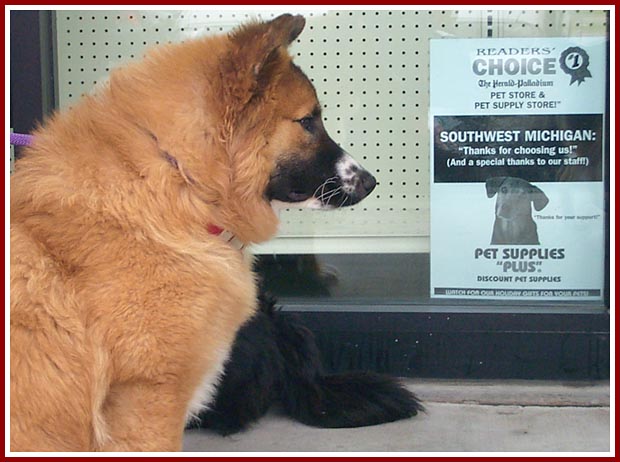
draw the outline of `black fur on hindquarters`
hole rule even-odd
[[[237,336],[230,359],[226,365],[224,374],[217,388],[215,397],[208,410],[202,412],[192,426],[210,429],[224,435],[239,432],[264,415],[273,403],[280,401],[287,415],[301,422],[312,426],[328,428],[356,427],[380,424],[411,417],[424,409],[417,397],[392,377],[369,372],[348,372],[340,374],[325,374],[320,359],[320,355],[312,333],[290,314],[283,314],[275,306],[275,300],[263,294],[259,298],[260,307],[256,315],[243,326]]]
[[[255,315],[243,325],[237,334],[230,357],[225,365],[224,372],[217,386],[214,399],[205,410],[200,413],[197,420],[193,419],[189,423],[189,428],[207,428],[223,435],[227,435],[239,432],[264,415],[272,404],[279,398],[280,381],[284,374],[284,362],[276,342],[277,332],[272,319],[275,309],[275,302],[261,295],[259,299],[259,308]]]

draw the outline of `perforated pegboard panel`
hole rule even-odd
[[[429,130],[428,115],[429,93],[429,38],[476,38],[492,36],[605,35],[605,12],[448,10],[414,11],[381,10],[377,11],[308,10],[298,12],[307,18],[306,28],[291,50],[296,56],[296,61],[314,82],[324,109],[325,124],[332,137],[377,176],[378,186],[371,196],[355,207],[332,212],[291,209],[281,213],[282,226],[279,238],[257,249],[264,252],[294,253],[309,252],[407,252],[428,250],[429,220]],[[181,41],[204,34],[223,32],[250,18],[271,19],[284,11],[59,11],[56,15],[59,107],[67,107],[105,78],[110,69],[126,61],[141,57],[147,48],[160,43]]]
[[[495,29],[497,37],[525,37],[602,36],[606,34],[608,17],[604,11],[596,10],[506,10],[497,13],[497,25]]]

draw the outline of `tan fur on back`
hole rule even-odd
[[[266,140],[274,133],[292,85],[286,82],[290,59],[284,47],[278,49],[278,59],[270,64],[270,83],[257,105],[251,98],[256,88],[250,74],[239,71],[263,60],[261,54],[276,38],[253,24],[239,32],[237,42],[224,35],[161,48],[144,60],[113,73],[108,86],[53,119],[35,134],[35,143],[19,161],[11,182],[11,429],[11,451],[180,450],[184,423],[197,388],[216,378],[239,326],[254,312],[256,292],[250,259],[207,231],[208,223],[228,229],[247,243],[264,241],[276,232],[277,218],[261,194],[275,160]],[[313,100],[314,94],[308,89],[296,89],[300,101]],[[253,42],[244,45],[242,31]],[[166,155],[176,158],[177,169]]]

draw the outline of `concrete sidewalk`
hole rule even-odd
[[[209,432],[194,430],[186,432],[183,450],[193,452],[428,452],[610,452],[610,390],[608,382],[586,383],[571,383],[516,381],[408,381],[404,383],[424,401],[427,412],[411,419],[377,426],[351,429],[318,429],[295,422],[282,415],[275,409],[246,432],[228,437],[223,437]]]

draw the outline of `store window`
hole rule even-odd
[[[366,335],[374,324],[380,330],[394,332],[411,321],[417,326],[398,357],[426,357],[418,345],[429,341],[437,326],[421,323],[439,313],[463,314],[463,324],[453,332],[476,332],[466,339],[477,352],[486,349],[479,324],[494,332],[521,328],[536,338],[536,328],[575,332],[576,349],[589,344],[587,353],[570,356],[585,378],[608,375],[609,291],[609,11],[600,10],[391,10],[339,10],[318,8],[298,11],[306,17],[306,28],[291,49],[296,62],[315,84],[329,135],[377,177],[378,185],[368,198],[356,205],[329,212],[292,209],[281,211],[281,230],[276,240],[256,246],[257,268],[265,288],[277,296],[287,310],[312,312],[311,322],[340,313],[399,314],[386,326],[380,326],[379,317],[339,317],[341,347],[358,341],[347,336],[353,331]],[[112,11],[56,11],[53,15],[56,105],[64,109],[103,80],[113,67],[139,57],[150,46],[226,31],[251,18],[271,19],[283,11],[210,9],[191,11],[134,10]],[[426,368],[412,359],[394,373],[421,372],[442,376],[465,375],[439,360]],[[459,336],[426,345],[433,352],[464,349]],[[532,340],[528,337],[506,343],[505,359]],[[522,376],[499,367],[476,376]],[[524,378],[544,376],[544,364],[523,374]],[[344,328],[360,321],[368,330]],[[597,359],[580,365],[596,349]],[[518,318],[517,314],[539,314],[539,318]],[[441,327],[457,318],[441,317]],[[394,348],[393,338],[379,349]],[[558,346],[558,358],[567,354]]]

